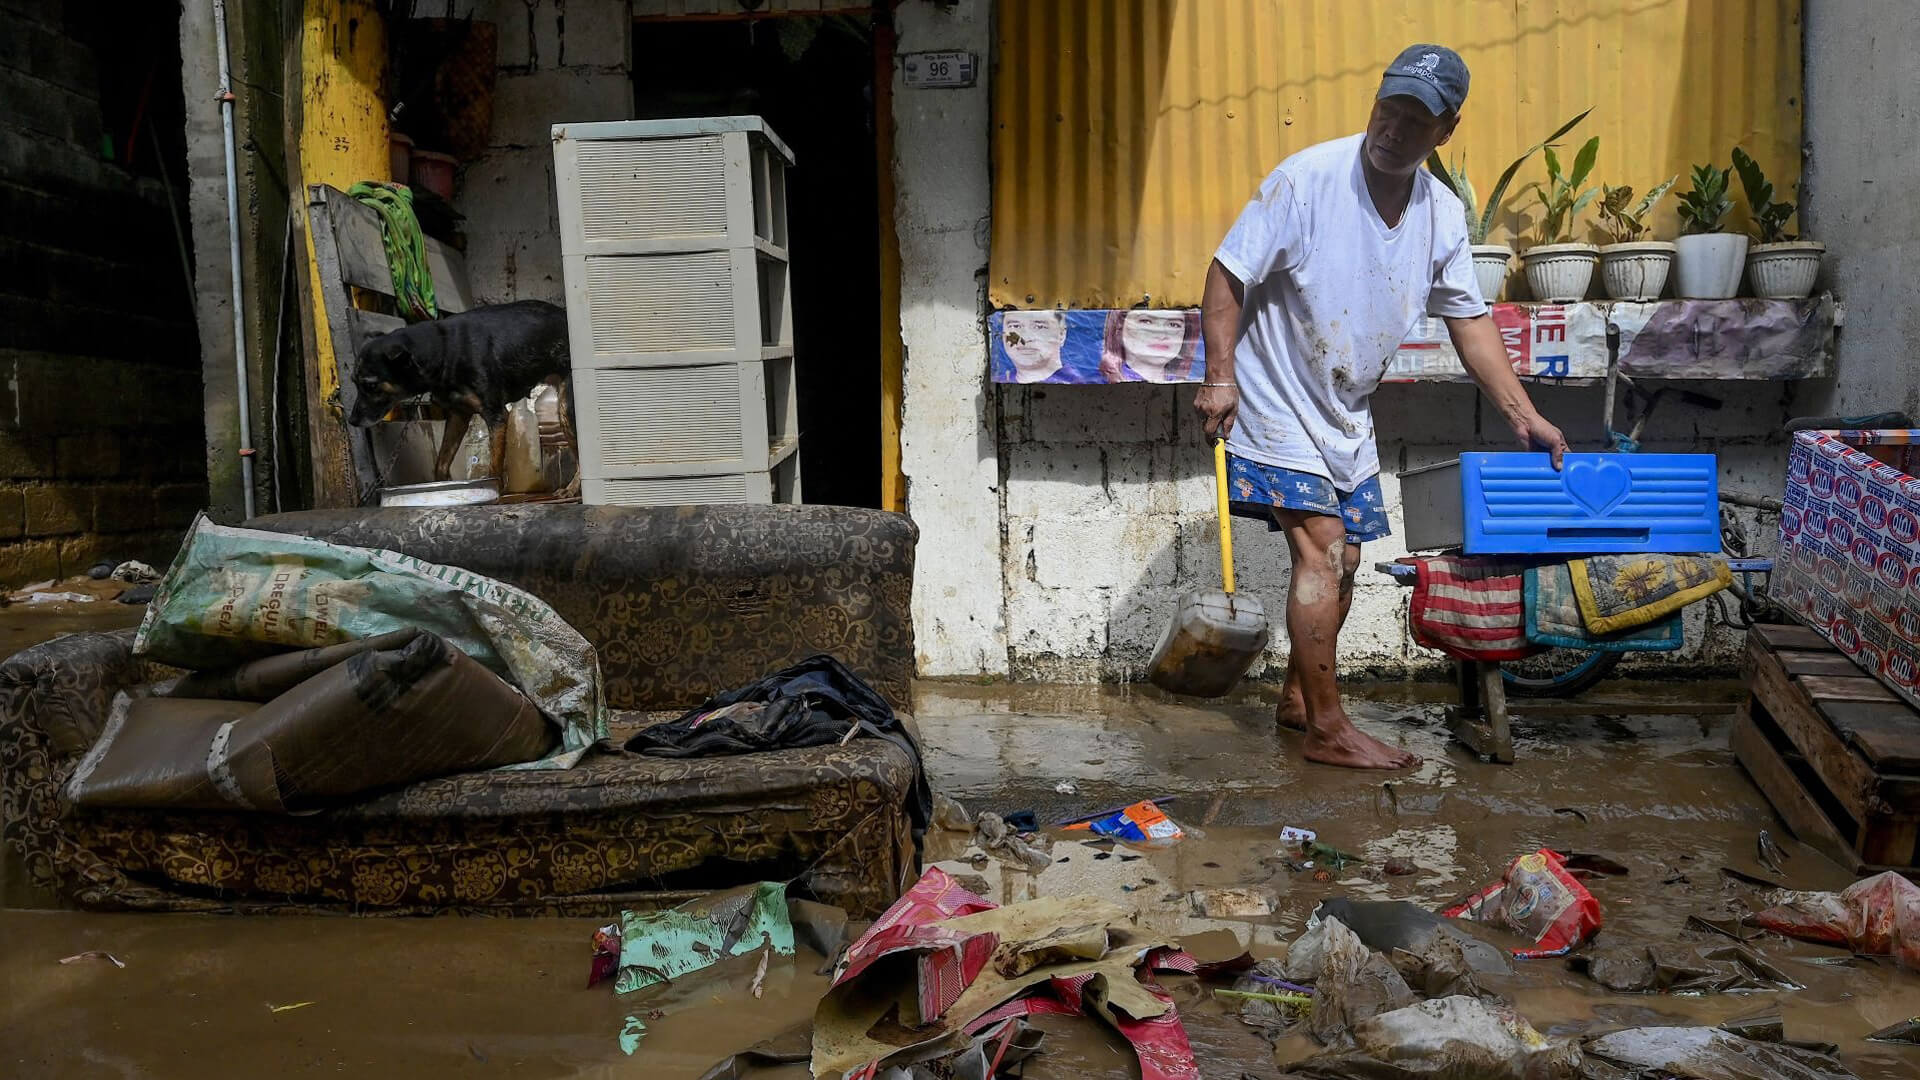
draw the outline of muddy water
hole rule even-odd
[[[1743,912],[1758,893],[1721,875],[1722,865],[1761,875],[1755,838],[1765,828],[1791,853],[1780,882],[1801,888],[1841,886],[1847,876],[1789,839],[1726,751],[1726,717],[1660,715],[1662,701],[1727,697],[1732,686],[1608,686],[1614,715],[1520,723],[1517,766],[1483,766],[1450,749],[1428,688],[1383,690],[1351,703],[1365,728],[1426,758],[1418,772],[1389,779],[1301,763],[1293,737],[1272,730],[1269,704],[1255,699],[1216,709],[1171,704],[1155,693],[1112,689],[922,686],[916,709],[936,787],[976,810],[1034,809],[1047,821],[1148,797],[1173,796],[1169,811],[1194,834],[1165,851],[1105,850],[1055,832],[1052,866],[1035,876],[977,856],[959,834],[935,833],[927,855],[1003,902],[1044,894],[1094,893],[1130,906],[1170,938],[1223,927],[1276,955],[1323,896],[1409,899],[1433,908],[1497,874],[1515,854],[1546,845],[1604,854],[1627,865],[1630,876],[1593,881],[1611,938],[1683,939],[1686,915]],[[627,998],[582,989],[593,920],[237,919],[0,911],[0,1076],[390,1075],[693,1078],[724,1056],[805,1020],[824,985],[815,956],[772,965],[763,1000],[749,996],[750,959]],[[1607,994],[1553,960],[1529,962],[1503,988],[1540,1029],[1567,1036],[1602,1024],[1710,1023],[1780,1005],[1792,1037],[1832,1039],[1861,1077],[1920,1076],[1920,1049],[1863,1043],[1862,1034],[1920,1011],[1920,977],[1819,947],[1774,941],[1756,947],[1807,988],[1799,992],[1695,997]],[[1219,1008],[1193,980],[1168,979],[1207,1077],[1267,1076],[1314,1049],[1304,1037],[1274,1047]],[[1044,1018],[1052,1037],[1027,1077],[1136,1077],[1129,1049],[1090,1019]],[[1276,861],[1276,832],[1286,824],[1318,829],[1323,840],[1377,863],[1398,855],[1419,867],[1415,875],[1375,880],[1354,870],[1321,883]],[[1213,886],[1271,890],[1274,914],[1242,920],[1196,916],[1190,894]],[[615,1036],[630,1013],[651,1029],[631,1060],[620,1053]],[[117,954],[125,970],[94,960],[61,967],[58,958],[96,947]]]
[[[129,587],[120,582],[97,582],[82,578],[54,585],[53,590],[79,593],[96,597],[94,601],[85,603],[68,601],[48,604],[13,604],[0,610],[0,657],[6,657],[40,642],[69,633],[86,631],[103,632],[137,626],[146,608],[115,603],[113,598]]]
[[[961,837],[939,833],[932,855],[1003,902],[1043,894],[1094,893],[1142,908],[1142,921],[1175,934],[1231,925],[1250,938],[1256,952],[1280,952],[1321,898],[1405,899],[1433,909],[1496,877],[1515,855],[1544,846],[1603,854],[1627,866],[1630,875],[1590,882],[1606,919],[1601,941],[1708,941],[1683,929],[1689,913],[1719,918],[1752,910],[1763,891],[1724,876],[1721,866],[1775,878],[1757,858],[1757,835],[1764,829],[1790,854],[1776,880],[1793,888],[1842,888],[1852,877],[1790,838],[1726,749],[1728,715],[1660,715],[1661,702],[1728,700],[1737,685],[1690,683],[1605,686],[1614,715],[1517,721],[1516,766],[1483,765],[1448,744],[1434,688],[1392,688],[1349,700],[1350,711],[1368,732],[1423,756],[1424,765],[1401,778],[1369,777],[1303,762],[1294,735],[1274,731],[1268,699],[1206,709],[1173,703],[1151,690],[1115,688],[941,688],[923,693],[918,713],[937,785],[971,809],[1032,810],[1053,821],[1143,797],[1174,796],[1169,813],[1196,835],[1162,851],[1103,850],[1067,833],[1056,838],[1053,865],[1035,877],[968,854]],[[1770,939],[1753,946],[1807,989],[1797,992],[1687,997],[1609,994],[1554,960],[1526,962],[1503,989],[1541,1030],[1568,1036],[1602,1024],[1715,1023],[1778,1004],[1792,1036],[1839,1042],[1843,1059],[1863,1077],[1920,1076],[1920,1049],[1865,1043],[1861,1035],[1920,1012],[1920,976],[1819,946]],[[1350,868],[1323,883],[1276,862],[1276,834],[1283,824],[1316,829],[1322,840],[1378,864],[1395,855],[1419,867],[1411,877],[1366,876]],[[1216,1022],[1217,1007],[1197,999],[1183,1012],[1196,1039],[1247,1061],[1291,1061],[1315,1050],[1306,1037],[1286,1041],[1270,1059],[1263,1044]],[[1270,889],[1278,904],[1273,916],[1242,921],[1197,916],[1191,893],[1211,887]],[[1048,1066],[1067,1064],[1058,1046]],[[1079,1064],[1102,1068],[1098,1053]]]

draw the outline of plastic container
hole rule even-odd
[[[497,482],[491,479],[475,480],[455,480],[389,487],[381,490],[380,503],[381,507],[437,507],[479,505],[498,501],[499,493]]]
[[[1170,692],[1202,697],[1218,697],[1227,694],[1245,674],[1252,662],[1262,655],[1270,637],[1264,605],[1256,595],[1214,590],[1189,592],[1182,598],[1176,615],[1157,645],[1149,674],[1152,683]]]
[[[513,402],[507,409],[503,466],[505,477],[503,492],[509,494],[525,494],[548,489],[543,483],[541,441],[535,403],[531,397]]]
[[[458,160],[450,155],[431,151],[414,149],[411,156],[410,184],[415,187],[425,188],[445,200],[451,200],[453,196],[454,180]]]
[[[1717,459],[1712,454],[1572,453],[1565,455],[1563,471],[1555,471],[1547,453],[1467,453],[1452,461],[1399,474],[1408,548],[1413,551],[1459,548],[1468,555],[1571,555],[1629,553],[1716,553],[1721,550]]]

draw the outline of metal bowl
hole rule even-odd
[[[435,507],[477,505],[495,502],[499,499],[498,483],[493,477],[473,480],[436,482],[388,487],[381,490],[380,503],[381,507]]]

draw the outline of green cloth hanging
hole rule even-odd
[[[381,219],[383,242],[393,281],[396,300],[411,322],[434,319],[439,315],[431,271],[427,262],[424,236],[412,207],[412,191],[403,185],[362,181],[347,189],[349,197],[373,209]]]

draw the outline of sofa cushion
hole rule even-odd
[[[130,656],[130,633],[72,635],[29,649],[0,665],[0,825],[34,880],[83,908],[212,911],[343,911],[369,915],[440,912],[604,915],[622,907],[674,903],[688,894],[752,880],[795,880],[793,892],[842,906],[855,916],[877,916],[894,900],[916,871],[909,803],[918,765],[904,749],[882,739],[859,738],[845,746],[701,759],[666,759],[597,749],[572,770],[468,773],[419,783],[307,817],[184,810],[80,809],[67,804],[61,788],[105,719],[112,696],[158,674]],[[632,734],[643,718],[626,715],[615,730],[617,739]]]
[[[608,703],[617,709],[686,710],[716,693],[748,683],[816,653],[831,654],[876,688],[898,710],[908,709],[915,656],[910,612],[915,528],[905,516],[865,509],[813,506],[596,507],[541,505],[299,512],[257,518],[251,527],[303,534],[332,542],[393,550],[505,581],[540,596],[592,643],[599,653]]]

